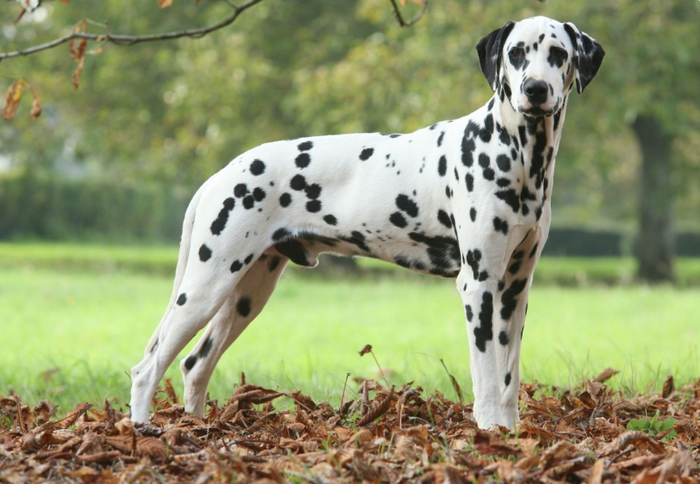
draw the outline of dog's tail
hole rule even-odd
[[[158,340],[160,334],[160,330],[164,322],[167,318],[178,296],[180,287],[183,279],[189,256],[191,243],[191,237],[195,220],[195,214],[206,182],[195,194],[189,204],[184,217],[183,226],[173,288],[169,304],[158,328],[153,335],[146,348],[146,353],[153,350]]]

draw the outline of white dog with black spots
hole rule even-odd
[[[173,293],[162,321],[146,347],[144,359],[132,369],[131,420],[146,423],[153,393],[169,365],[199,330],[209,323],[199,343],[181,365],[185,386],[185,410],[196,415],[203,414],[207,384],[220,357],[264,307],[288,261],[307,267],[316,266],[319,252],[378,258],[416,271],[456,279],[467,322],[476,421],[482,429],[496,424],[513,429],[518,420],[519,358],[528,297],[534,270],[549,232],[554,162],[561,136],[568,97],[575,84],[580,94],[598,71],[605,53],[599,44],[572,24],[537,17],[507,24],[483,38],[477,47],[481,69],[496,94],[482,108],[460,119],[444,121],[409,134],[353,134],[313,137],[267,143],[240,155],[202,185],[186,210]]]

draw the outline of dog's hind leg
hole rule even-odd
[[[204,411],[206,390],[212,374],[221,356],[246,328],[251,321],[260,313],[274,290],[288,259],[275,253],[266,253],[257,260],[239,283],[207,327],[203,335],[188,357],[182,360],[180,365],[185,385],[185,410],[201,416]]]
[[[158,329],[158,342],[139,364],[131,370],[132,382],[130,413],[131,419],[136,422],[145,422],[148,418],[151,399],[159,382],[174,359],[185,346],[207,323],[217,312],[232,292],[241,276],[218,274],[207,277],[190,277],[186,270],[182,285],[183,291],[174,304],[169,308],[168,313]]]
[[[223,200],[223,208],[215,201],[221,192],[217,186],[213,185],[201,199],[209,198],[209,206],[203,206],[194,199],[188,209],[183,229],[183,236],[173,296],[163,319],[149,343],[143,360],[132,369],[131,419],[138,422],[145,422],[148,418],[151,399],[158,383],[173,360],[184,347],[207,323],[218,311],[250,268],[249,264],[261,254],[255,248],[260,242],[247,239],[234,231],[227,234],[225,240],[217,239],[227,222],[233,224],[233,218],[228,215],[235,208],[233,199],[228,197]],[[235,223],[244,226],[249,224],[244,212],[235,218]],[[211,215],[218,209],[219,216]]]

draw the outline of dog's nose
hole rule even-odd
[[[548,90],[546,82],[539,80],[530,79],[525,82],[524,87],[525,93],[528,99],[533,106],[538,106],[544,103],[547,99],[547,90]]]

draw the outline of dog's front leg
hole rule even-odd
[[[497,283],[489,283],[474,281],[470,269],[460,271],[457,281],[457,287],[461,297],[466,317],[470,356],[470,367],[472,379],[474,398],[474,415],[480,428],[490,429],[494,424],[504,425],[501,415],[501,400],[500,389],[497,381],[498,361],[493,342],[493,332],[494,302],[497,296]]]
[[[470,350],[470,363],[475,401],[474,406],[474,414],[479,427],[489,429],[495,424],[512,428],[514,423],[503,418],[501,409],[503,400],[501,384],[503,380],[499,375],[503,370],[501,356],[494,336],[498,337],[494,324],[498,322],[499,282],[506,270],[508,259],[508,240],[504,237],[491,237],[480,247],[459,247],[462,254],[462,267],[457,279],[457,289],[460,294],[465,312]],[[465,234],[459,240],[469,240]]]

